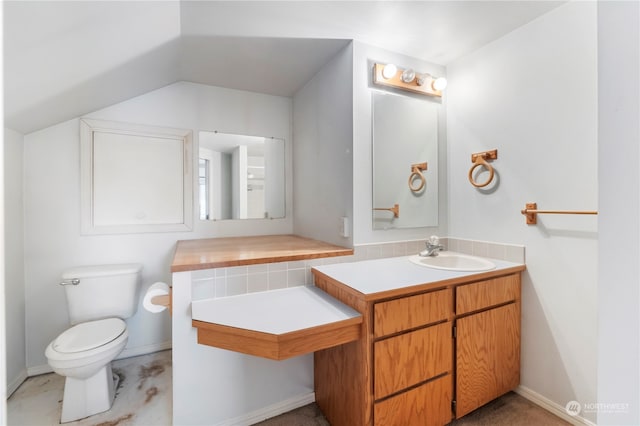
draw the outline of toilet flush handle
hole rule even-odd
[[[77,279],[64,280],[58,284],[65,286],[66,285],[78,285],[80,282],[80,280],[76,278]]]

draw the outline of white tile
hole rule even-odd
[[[191,272],[191,277],[193,281],[199,280],[202,279],[209,279],[214,277],[215,275],[215,269],[205,269],[203,270],[196,270]]]
[[[304,269],[305,267],[305,262],[303,261],[290,261],[292,262],[287,262],[287,269],[290,270]]]
[[[226,275],[227,273],[227,277],[235,276],[246,275],[248,270],[247,266],[234,266],[236,267],[231,267],[227,268]]]
[[[265,291],[269,289],[268,282],[268,273],[264,273],[250,274],[247,276],[248,282],[248,293],[256,292]]]
[[[503,260],[506,260],[506,254],[505,245],[501,244],[493,243],[489,243],[488,246],[488,252],[487,256],[491,258]]]
[[[404,242],[400,242],[396,243],[393,243],[393,256],[395,257],[400,256],[404,256],[409,254],[407,251],[407,244]],[[413,254],[415,253],[410,253]]]
[[[458,249],[457,251],[462,253],[469,254],[473,254],[472,241],[468,240],[459,240],[458,243]]]
[[[287,262],[277,262],[275,263],[269,263],[268,266],[268,270],[269,272],[276,271],[283,271],[287,269]]]
[[[369,260],[377,259],[381,258],[381,251],[380,246],[376,245],[366,246],[366,258]]]
[[[472,244],[472,254],[476,256],[484,257],[488,257],[488,243],[479,241],[473,241]]]
[[[385,258],[394,257],[394,244],[392,243],[388,243],[386,244],[381,244],[380,247],[380,254],[382,258]]]
[[[232,276],[227,277],[226,290],[226,295],[229,296],[244,294],[246,294],[248,290],[247,287],[247,274],[244,275]]]
[[[225,297],[227,296],[226,287],[226,278],[221,277],[223,278],[216,278],[215,281],[215,296],[216,298]]]
[[[250,274],[260,273],[264,273],[268,272],[268,264],[255,264],[253,265],[248,265],[247,269],[247,273]]]
[[[287,271],[287,287],[300,286],[305,285],[305,269],[296,269]]]
[[[269,290],[285,288],[287,287],[287,271],[277,271],[269,272]]]
[[[201,279],[192,281],[192,299],[197,300],[215,297],[216,292],[215,289],[215,278],[209,278],[207,279]]]

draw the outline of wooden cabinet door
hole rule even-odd
[[[452,419],[451,403],[452,397],[452,374],[447,374],[422,385],[374,404],[374,426],[440,426],[450,423]]]
[[[518,386],[520,378],[520,307],[519,302],[499,307],[458,319],[456,323],[456,402],[456,417],[458,418],[468,413]]]

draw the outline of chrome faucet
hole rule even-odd
[[[433,257],[438,256],[438,252],[444,250],[444,246],[439,243],[439,238],[436,236],[431,236],[429,240],[426,242],[426,246],[425,250],[421,251],[418,255],[424,257],[429,257],[429,256]]]

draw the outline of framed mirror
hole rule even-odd
[[[203,220],[260,219],[285,218],[285,139],[225,133],[214,131],[199,131],[198,182],[199,218]]]
[[[380,92],[373,92],[372,106],[373,112],[373,229],[387,229],[438,226],[438,110],[440,105],[431,101]]]

